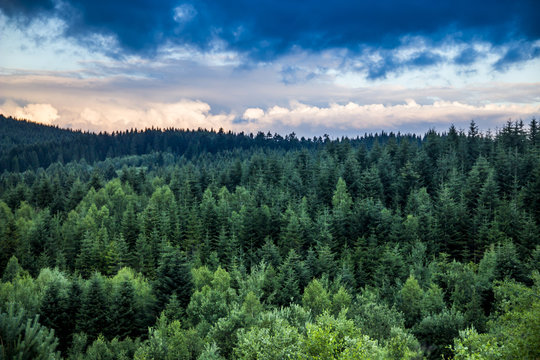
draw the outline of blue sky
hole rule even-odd
[[[510,118],[528,120],[540,112],[540,1],[316,1],[263,1],[83,0],[5,0],[0,3],[0,112],[49,124],[100,131],[120,130],[133,127],[222,128],[237,131],[295,133],[303,135],[353,135],[382,130],[422,132],[429,128],[445,131],[452,122],[463,129],[472,118],[484,129],[494,130]]]

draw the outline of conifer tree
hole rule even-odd
[[[349,240],[350,230],[351,212],[352,200],[348,192],[345,182],[342,178],[339,178],[332,199],[332,220],[331,227],[332,233],[336,246],[340,247],[345,245]]]
[[[0,339],[3,339],[0,343],[0,355],[2,359],[23,359],[42,360],[59,359],[60,355],[56,350],[59,341],[54,337],[54,332],[39,324],[37,315],[31,320],[23,309],[16,310],[15,304],[11,303],[8,307],[6,312],[0,309]]]
[[[108,307],[108,300],[105,291],[104,279],[98,273],[94,273],[90,279],[86,289],[82,298],[78,321],[77,328],[78,330],[86,333],[90,339],[95,340],[100,333],[107,333],[110,322]]]
[[[123,339],[133,335],[136,324],[136,313],[134,308],[135,302],[135,295],[132,283],[128,280],[124,280],[119,285],[110,308],[111,312],[110,319],[111,317],[111,327],[110,331],[111,335]]]
[[[4,282],[11,282],[19,276],[23,274],[24,272],[18,261],[17,257],[13,255],[9,260],[5,268],[3,273],[2,280]]]
[[[163,249],[162,253],[156,273],[156,279],[154,283],[154,288],[157,300],[158,308],[163,309],[172,294],[176,294],[178,300],[184,308],[189,302],[192,287],[190,274],[188,268],[187,260],[178,248],[174,248],[170,244],[166,244]]]
[[[419,321],[421,316],[421,303],[424,295],[422,290],[419,285],[417,280],[411,275],[407,280],[403,286],[400,292],[401,298],[401,309],[404,315],[405,319],[405,324],[407,327],[411,327]]]
[[[125,240],[130,250],[135,250],[137,239],[139,235],[140,229],[139,222],[135,213],[134,205],[132,202],[128,202],[126,209],[124,212],[122,220],[122,233]]]

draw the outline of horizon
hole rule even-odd
[[[241,135],[254,138],[261,133],[266,136],[270,135],[275,138],[279,136],[284,140],[289,136],[293,135],[300,140],[310,141],[327,137],[332,141],[339,141],[345,139],[353,140],[371,137],[387,136],[402,137],[415,136],[423,140],[427,134],[433,131],[440,136],[446,136],[451,127],[454,127],[458,135],[463,135],[467,136],[471,125],[475,126],[478,135],[482,137],[492,139],[497,136],[508,126],[517,126],[520,122],[526,131],[530,131],[530,125],[533,120],[537,121],[534,115],[528,123],[522,119],[516,120],[509,119],[499,127],[484,129],[479,128],[477,123],[473,120],[469,121],[469,128],[457,128],[454,123],[449,124],[448,128],[443,130],[432,127],[423,132],[406,132],[381,129],[373,131],[366,131],[362,133],[352,133],[348,135],[343,135],[333,136],[329,134],[317,134],[310,136],[305,136],[292,131],[288,133],[269,132],[260,131],[252,132],[229,130],[221,128],[186,128],[168,127],[164,128],[152,126],[143,128],[129,128],[109,131],[105,130],[89,130],[72,128],[54,124],[47,124],[27,119],[17,118],[0,113],[0,116],[8,119],[64,130],[86,134],[112,136],[116,134],[133,133],[143,133],[147,131],[154,131],[165,132],[169,131],[188,132],[196,132],[200,131],[218,134],[222,133],[236,136]]]

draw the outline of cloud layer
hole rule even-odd
[[[59,17],[67,22],[66,34],[83,40],[89,32],[114,36],[125,51],[132,52],[155,51],[157,46],[165,42],[188,44],[201,48],[213,47],[218,39],[232,49],[247,53],[258,59],[267,59],[287,51],[296,46],[310,50],[318,51],[330,48],[346,48],[354,51],[366,45],[388,48],[396,47],[403,36],[424,36],[434,41],[439,41],[449,36],[465,41],[479,39],[498,44],[519,38],[527,41],[538,39],[540,35],[536,14],[540,13],[540,2],[533,0],[507,1],[473,1],[457,0],[450,2],[426,0],[405,1],[401,0],[365,1],[352,2],[347,0],[282,1],[206,0],[179,2],[175,0],[140,0],[135,3],[128,0],[109,1],[105,0],[51,0],[3,1],[0,8],[9,16],[27,19],[42,14]]]
[[[514,104],[485,105],[475,106],[458,102],[438,101],[422,105],[411,99],[405,103],[393,105],[375,104],[362,105],[352,102],[344,104],[331,103],[326,106],[313,106],[293,100],[288,107],[273,106],[266,109],[256,108],[246,108],[242,114],[228,113],[215,114],[207,103],[185,99],[174,103],[153,103],[143,107],[124,107],[111,103],[105,104],[100,108],[84,108],[80,113],[59,115],[58,110],[49,104],[28,104],[23,107],[9,101],[0,106],[0,113],[26,119],[45,124],[94,131],[114,131],[135,128],[157,127],[162,128],[218,129],[223,128],[227,130],[252,132],[278,130],[282,133],[295,132],[300,135],[309,136],[326,133],[335,136],[346,134],[357,134],[367,131],[376,131],[382,128],[397,131],[401,129],[421,126],[419,131],[424,131],[428,128],[437,128],[442,131],[450,124],[464,124],[473,119],[483,127],[495,123],[502,124],[509,118],[529,118],[540,112],[540,105]]]

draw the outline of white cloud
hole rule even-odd
[[[174,10],[174,15],[173,17],[176,22],[180,23],[184,23],[189,21],[194,18],[197,14],[196,10],[192,5],[188,4],[183,4],[179,6],[177,6]]]
[[[120,103],[113,101],[94,102],[81,110],[71,109],[57,109],[50,104],[30,104],[21,107],[11,100],[0,107],[0,113],[43,123],[78,129],[94,131],[113,131],[134,128],[142,129],[152,127],[194,129],[203,128],[216,130],[220,128],[234,131],[287,133],[293,131],[300,135],[343,134],[353,135],[368,131],[392,130],[405,131],[415,128],[422,132],[432,126],[444,131],[451,123],[464,124],[473,119],[478,123],[485,124],[484,129],[502,126],[507,119],[527,119],[540,113],[540,104],[501,103],[495,104],[468,104],[462,101],[437,100],[427,104],[420,104],[411,98],[402,103],[390,105],[380,103],[360,104],[356,102],[340,103],[331,103],[325,106],[315,106],[303,102],[293,101],[287,106],[271,106],[267,108],[248,108],[241,112],[243,121],[239,122],[234,112],[214,113],[210,105],[205,102],[185,99],[176,102],[166,103],[155,102],[149,103]]]
[[[243,115],[243,119],[250,120],[255,120],[259,119],[264,116],[264,110],[259,108],[250,108],[246,109]]]
[[[85,67],[84,62],[104,61],[108,58],[99,51],[92,51],[80,44],[75,39],[67,38],[63,34],[67,25],[64,21],[54,17],[47,18],[41,17],[36,17],[23,27],[16,20],[10,19],[0,11],[0,61],[0,68],[7,73],[15,73],[23,71],[59,71],[72,76],[81,76],[78,72]],[[93,43],[96,49],[100,49],[106,51],[111,49],[116,43],[113,37],[94,34],[85,39],[89,43]]]
[[[29,104],[23,107],[19,106],[13,101],[6,101],[0,108],[0,113],[8,116],[12,116],[16,118],[29,120],[31,121],[48,125],[56,125],[56,121],[59,117],[57,109],[50,104]]]
[[[195,129],[199,128],[216,129],[223,127],[229,129],[233,128],[233,121],[235,117],[233,114],[212,114],[210,105],[200,101],[182,100],[174,103],[151,103],[142,107],[126,106],[112,103],[97,105],[96,109],[86,108],[80,112],[74,121],[64,122],[67,126],[80,129],[113,131],[134,128],[142,129],[151,127],[162,128],[174,128]]]
[[[374,129],[398,129],[409,124],[441,124],[446,126],[452,123],[461,123],[472,119],[479,120],[488,120],[501,124],[509,118],[525,118],[536,115],[540,112],[540,105],[520,104],[490,104],[477,106],[455,101],[436,101],[430,104],[421,105],[409,98],[405,103],[395,105],[373,104],[362,105],[352,102],[345,104],[332,103],[325,107],[312,106],[298,102],[292,102],[288,108],[275,106],[269,108],[261,114],[261,109],[257,109],[256,116],[246,116],[247,112],[256,109],[248,109],[244,115],[244,118],[252,120],[247,125],[251,131],[273,128],[335,129],[353,132],[361,130]]]

